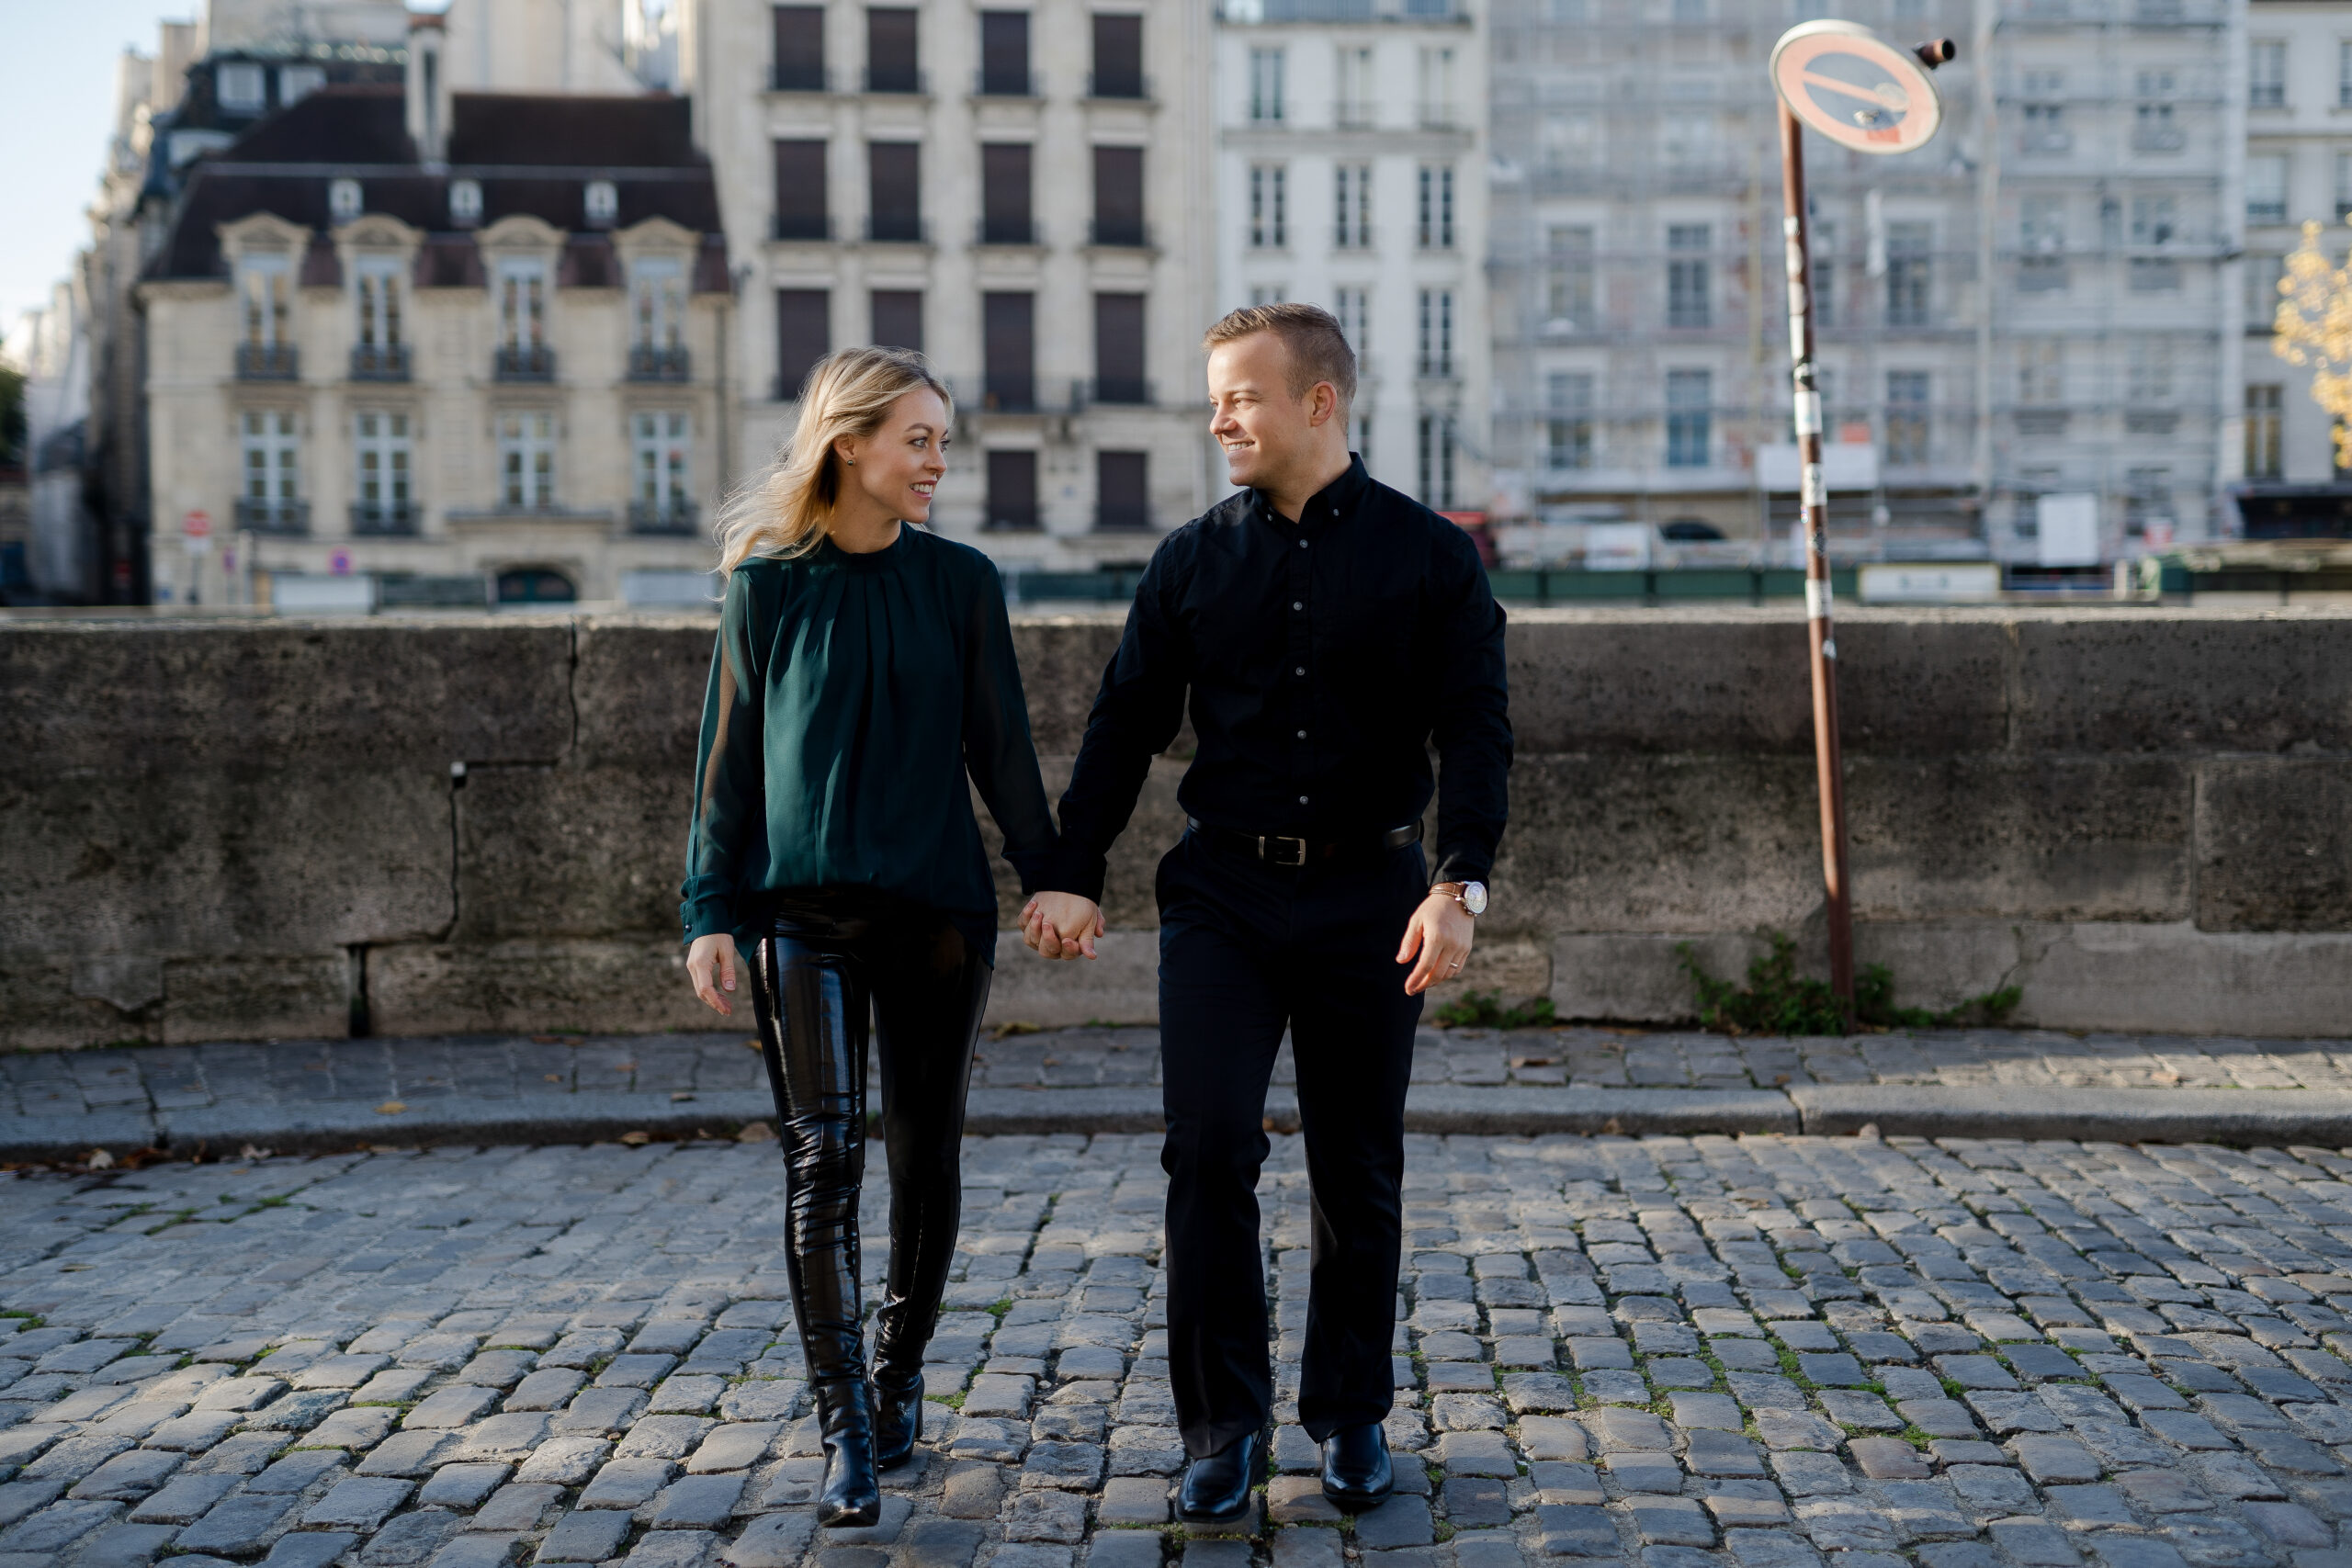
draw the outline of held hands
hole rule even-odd
[[[1106,929],[1099,905],[1080,895],[1046,891],[1033,896],[1023,911],[1023,933],[1028,946],[1048,959],[1096,958],[1094,942]]]
[[[687,969],[696,996],[722,1016],[731,1016],[732,1007],[723,994],[736,991],[742,964],[732,935],[714,932],[695,939],[690,946],[687,958]]]
[[[1396,958],[1396,964],[1415,964],[1404,985],[1407,995],[1419,995],[1435,983],[1458,977],[1472,945],[1475,925],[1474,919],[1452,897],[1433,892],[1419,906],[1411,917]]]

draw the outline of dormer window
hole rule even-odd
[[[449,187],[449,217],[454,227],[470,228],[479,225],[482,213],[482,195],[479,182],[469,179],[460,179],[452,182]]]
[[[322,87],[326,82],[323,67],[309,64],[281,66],[278,73],[279,106],[283,107],[296,103]]]
[[[331,220],[337,224],[349,223],[359,217],[363,209],[363,191],[359,181],[348,178],[339,178],[331,182],[329,189],[329,205]]]
[[[226,111],[242,114],[257,113],[266,107],[266,72],[259,63],[241,62],[222,62],[216,71],[216,94],[220,108]]]
[[[617,196],[614,182],[607,180],[596,180],[586,183],[584,200],[586,220],[593,227],[610,227],[617,218]]]

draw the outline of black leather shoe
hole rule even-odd
[[[816,1510],[820,1525],[830,1528],[862,1528],[877,1523],[880,1517],[880,1497],[875,1465],[872,1408],[867,1382],[862,1374],[852,1378],[829,1380],[812,1384],[826,1468]]]
[[[1374,1507],[1389,1496],[1394,1488],[1394,1472],[1383,1426],[1376,1422],[1338,1429],[1322,1445],[1322,1489],[1326,1497],[1343,1511],[1361,1511]]]
[[[924,1383],[920,1372],[902,1384],[885,1373],[877,1371],[875,1380],[875,1460],[877,1470],[890,1470],[909,1462],[921,1436]]]
[[[1211,1456],[1192,1460],[1185,1469],[1176,1507],[1180,1518],[1189,1524],[1224,1524],[1242,1518],[1250,1506],[1252,1489],[1261,1478],[1263,1450],[1261,1435],[1253,1431]]]

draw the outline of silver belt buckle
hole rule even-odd
[[[1271,839],[1261,837],[1259,842],[1261,857],[1272,865],[1287,867],[1304,867],[1307,857],[1307,841],[1302,838],[1287,838],[1278,836]],[[1285,858],[1284,845],[1295,846],[1295,858]],[[1269,845],[1273,849],[1269,852]]]

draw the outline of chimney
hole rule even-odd
[[[446,36],[444,17],[441,14],[413,12],[409,14],[406,74],[406,127],[422,162],[429,168],[438,169],[446,164],[451,99],[444,52]]]

